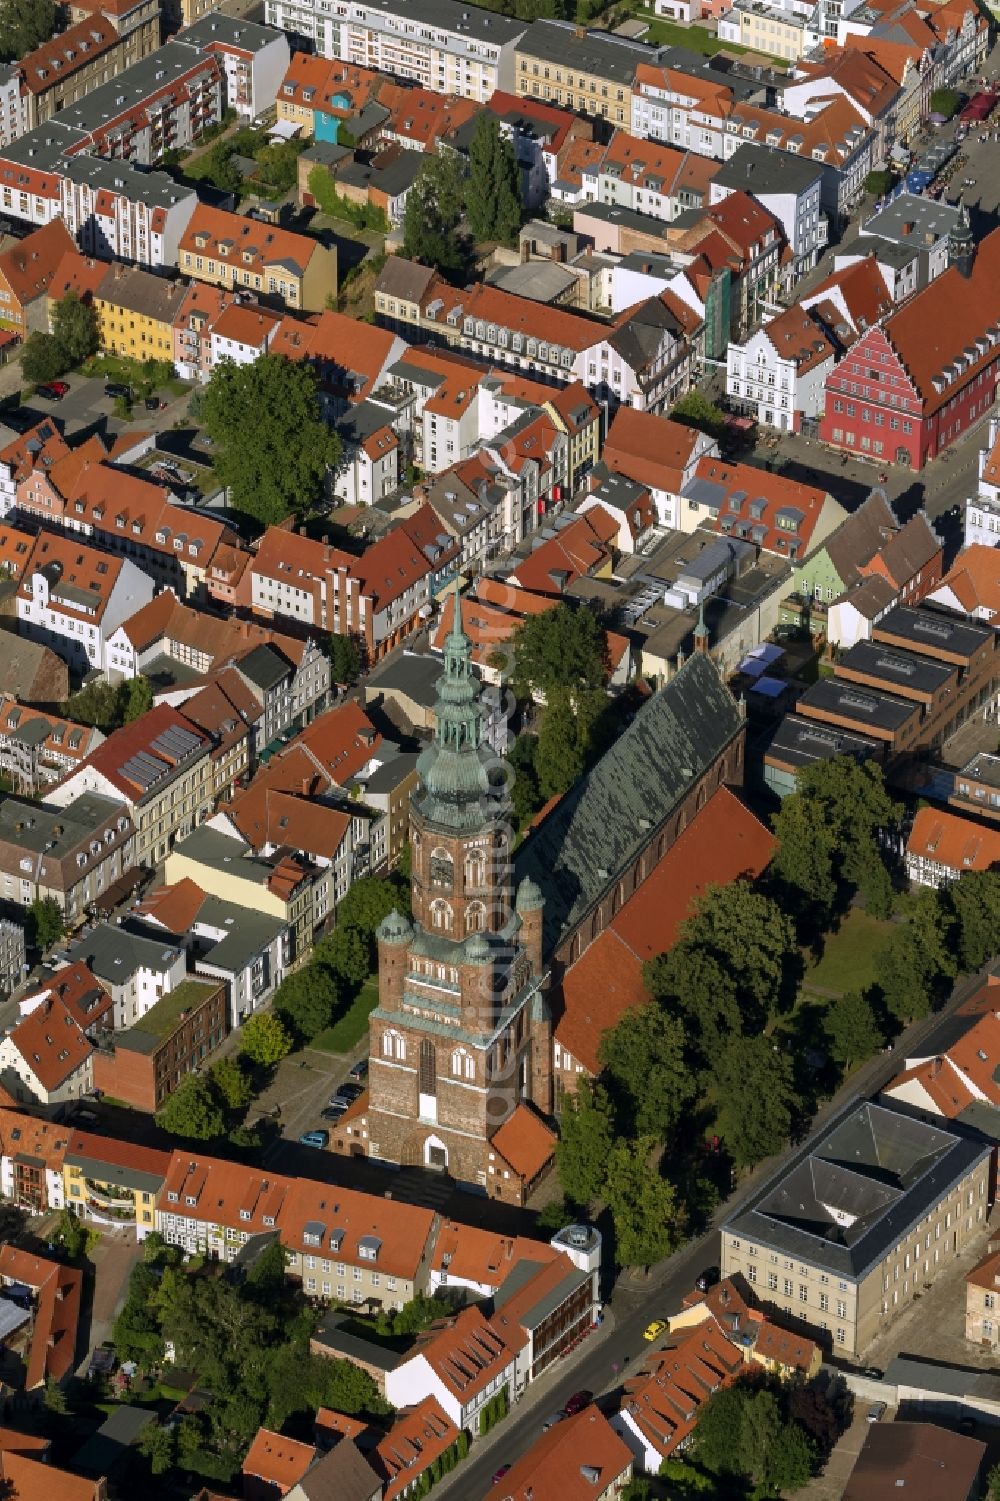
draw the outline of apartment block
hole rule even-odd
[[[495,90],[513,88],[516,46],[527,24],[493,11],[487,12],[457,0],[347,0],[332,6],[321,0],[267,0],[265,14],[267,22],[288,32],[322,57],[339,59],[442,94],[455,94],[485,104]]]
[[[217,9],[193,21],[181,34],[182,40],[217,60],[222,70],[224,107],[233,109],[242,119],[250,121],[273,108],[291,57],[287,36],[280,30]]]
[[[633,87],[637,68],[643,64],[656,64],[667,49],[659,49],[606,32],[588,31],[566,22],[543,20],[534,22],[517,42],[515,91],[519,97],[541,99],[587,116],[596,117],[627,128],[631,120]]]
[[[135,866],[135,831],[131,818],[119,799],[79,792],[59,804],[39,804],[9,796],[0,803],[0,893],[7,900],[29,907],[34,900],[51,897],[58,903],[68,927],[79,923],[88,907]]]
[[[976,1241],[986,1220],[993,1146],[984,1140],[952,1132],[869,1102],[849,1109],[798,1153],[791,1163],[724,1222],[721,1231],[722,1277],[742,1274],[769,1313],[823,1334],[835,1354],[858,1358],[930,1282],[950,1268],[956,1256]]]
[[[154,1113],[190,1072],[201,1067],[224,1039],[228,1031],[225,986],[221,983],[188,978],[164,996],[127,1031],[101,1034],[93,1061],[94,1087],[136,1109]]]
[[[179,245],[178,266],[183,275],[231,291],[250,290],[293,311],[321,312],[337,286],[337,251],[313,238],[203,204],[192,215]]]

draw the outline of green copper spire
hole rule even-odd
[[[430,822],[456,831],[483,826],[493,810],[486,805],[496,799],[487,768],[493,756],[482,743],[482,713],[480,685],[472,669],[472,645],[463,628],[460,597],[456,586],[453,625],[444,643],[444,671],[437,684],[434,742],[420,755],[417,768],[422,784],[415,800],[421,814]]]

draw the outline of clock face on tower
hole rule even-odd
[[[430,859],[430,877],[433,884],[439,887],[451,887],[453,878],[453,862],[449,856],[436,853]]]

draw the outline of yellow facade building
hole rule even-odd
[[[98,319],[102,350],[140,361],[159,360],[173,363],[173,323],[187,290],[182,283],[170,281],[143,269],[115,263],[107,272],[94,294],[93,303]]]
[[[251,290],[263,301],[304,312],[322,312],[337,289],[337,251],[312,238],[243,216],[201,204],[193,214],[179,245],[179,271],[185,276],[230,290]]]

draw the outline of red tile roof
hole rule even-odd
[[[29,991],[21,997],[19,1005],[22,1015],[26,1015],[48,997],[54,996],[60,1001],[82,1030],[88,1030],[113,1011],[113,998],[84,962],[75,961],[58,970],[43,984]]]
[[[649,1444],[665,1459],[694,1431],[700,1410],[715,1392],[732,1384],[741,1372],[743,1365],[741,1354],[731,1345],[713,1318],[683,1332],[677,1342],[647,1357],[642,1373],[626,1381],[620,1409],[629,1415]]]
[[[449,1393],[466,1406],[480,1392],[514,1364],[515,1354],[478,1306],[470,1306],[445,1323],[436,1324],[418,1338],[410,1353],[410,1359],[423,1358]]]
[[[65,256],[75,249],[74,243],[62,220],[57,218],[38,228],[0,253],[0,277],[22,308],[47,294]]]
[[[83,1275],[80,1271],[31,1254],[5,1243],[0,1249],[0,1281],[24,1283],[35,1291],[36,1301],[24,1386],[27,1392],[34,1391],[50,1379],[59,1382],[73,1369],[80,1310]]]
[[[86,1065],[93,1052],[93,1047],[67,1006],[56,996],[50,996],[18,1023],[8,1035],[8,1040],[17,1050],[45,1092],[51,1095]]]
[[[0,1454],[0,1479],[6,1484],[11,1501],[105,1501],[107,1492],[105,1479],[92,1480],[77,1475],[26,1455],[7,1451]]]
[[[594,1076],[599,1072],[598,1050],[601,1036],[618,1022],[623,1014],[649,1000],[642,982],[642,963],[671,948],[677,939],[680,926],[709,885],[728,885],[743,875],[757,877],[769,862],[775,847],[774,838],[726,786],[717,790],[643,882],[614,916],[609,926],[567,971],[562,979],[562,1010],[553,1033],[556,1041]]]
[[[959,875],[968,870],[984,871],[1000,867],[1000,829],[996,829],[935,807],[921,807],[915,815],[907,845],[907,855],[913,859],[921,858]]]
[[[684,471],[699,443],[704,441],[704,436],[694,429],[681,423],[624,405],[619,408],[611,423],[602,455],[603,462],[612,470],[652,489],[674,491],[680,489]]]
[[[398,1413],[388,1434],[376,1446],[373,1458],[385,1482],[382,1501],[395,1501],[406,1493],[420,1475],[459,1438],[459,1430],[446,1414],[436,1396],[430,1395],[418,1404]]]
[[[994,292],[1000,277],[1000,230],[994,230],[978,243],[970,276],[966,277],[954,265],[901,306],[883,325],[884,334],[901,360],[923,399],[925,415],[954,400],[956,392],[975,378],[976,372],[996,362],[996,346],[986,338],[988,328],[997,322]],[[965,369],[956,379],[936,389],[932,382],[958,359],[965,359]],[[980,354],[976,343],[985,339],[985,347]],[[971,350],[976,357],[969,361],[964,351]]]
[[[178,264],[182,255],[197,257],[214,252],[220,244],[227,243],[232,247],[226,263],[257,274],[280,262],[286,264],[299,274],[304,274],[314,254],[321,248],[318,240],[232,212],[199,203],[178,243]]]
[[[721,492],[719,510],[709,523],[716,531],[741,535],[737,527],[764,528],[759,543],[754,533],[753,540],[765,550],[787,557],[802,557],[808,551],[813,532],[828,499],[824,490],[762,470],[754,466],[706,457],[698,462],[695,473],[697,478],[714,486]],[[778,524],[781,512],[798,519],[795,527],[783,527]],[[758,498],[765,503],[759,516],[751,512],[750,508]],[[731,497],[743,496],[736,508],[730,506]]]
[[[520,587],[557,597],[580,578],[591,574],[611,560],[611,541],[618,535],[618,521],[599,505],[586,512],[572,518],[567,525],[558,528],[554,536],[539,542],[525,558],[517,563],[510,576]]]
[[[434,1249],[432,1269],[448,1278],[449,1282],[460,1284],[464,1282],[496,1289],[504,1282],[518,1262],[525,1259],[538,1263],[558,1259],[560,1253],[548,1243],[521,1236],[512,1236],[460,1222],[445,1220],[441,1226]]]
[[[598,1407],[591,1405],[579,1413],[555,1425],[536,1439],[526,1453],[514,1463],[497,1488],[498,1501],[592,1501],[593,1496],[617,1495],[616,1483],[632,1476],[633,1453]]]
[[[315,1446],[295,1441],[262,1426],[257,1432],[242,1465],[244,1501],[272,1501],[275,1495],[282,1497],[303,1478],[316,1456]]]
[[[531,1183],[553,1157],[556,1135],[529,1106],[521,1102],[490,1139],[489,1146],[502,1157],[525,1184]]]
[[[1000,552],[997,548],[974,543],[962,550],[936,590],[935,595],[950,589],[963,610],[980,619],[995,623],[1000,621]]]
[[[127,774],[126,768],[131,760],[141,752],[162,765],[162,775],[167,776],[179,762],[175,751],[161,739],[169,731],[181,731],[195,736],[198,744],[192,747],[191,755],[210,752],[211,742],[182,713],[167,704],[158,704],[138,719],[113,732],[104,743],[95,749],[83,764],[104,778],[131,803],[137,802],[148,793],[159,796],[160,780],[143,785]]]

